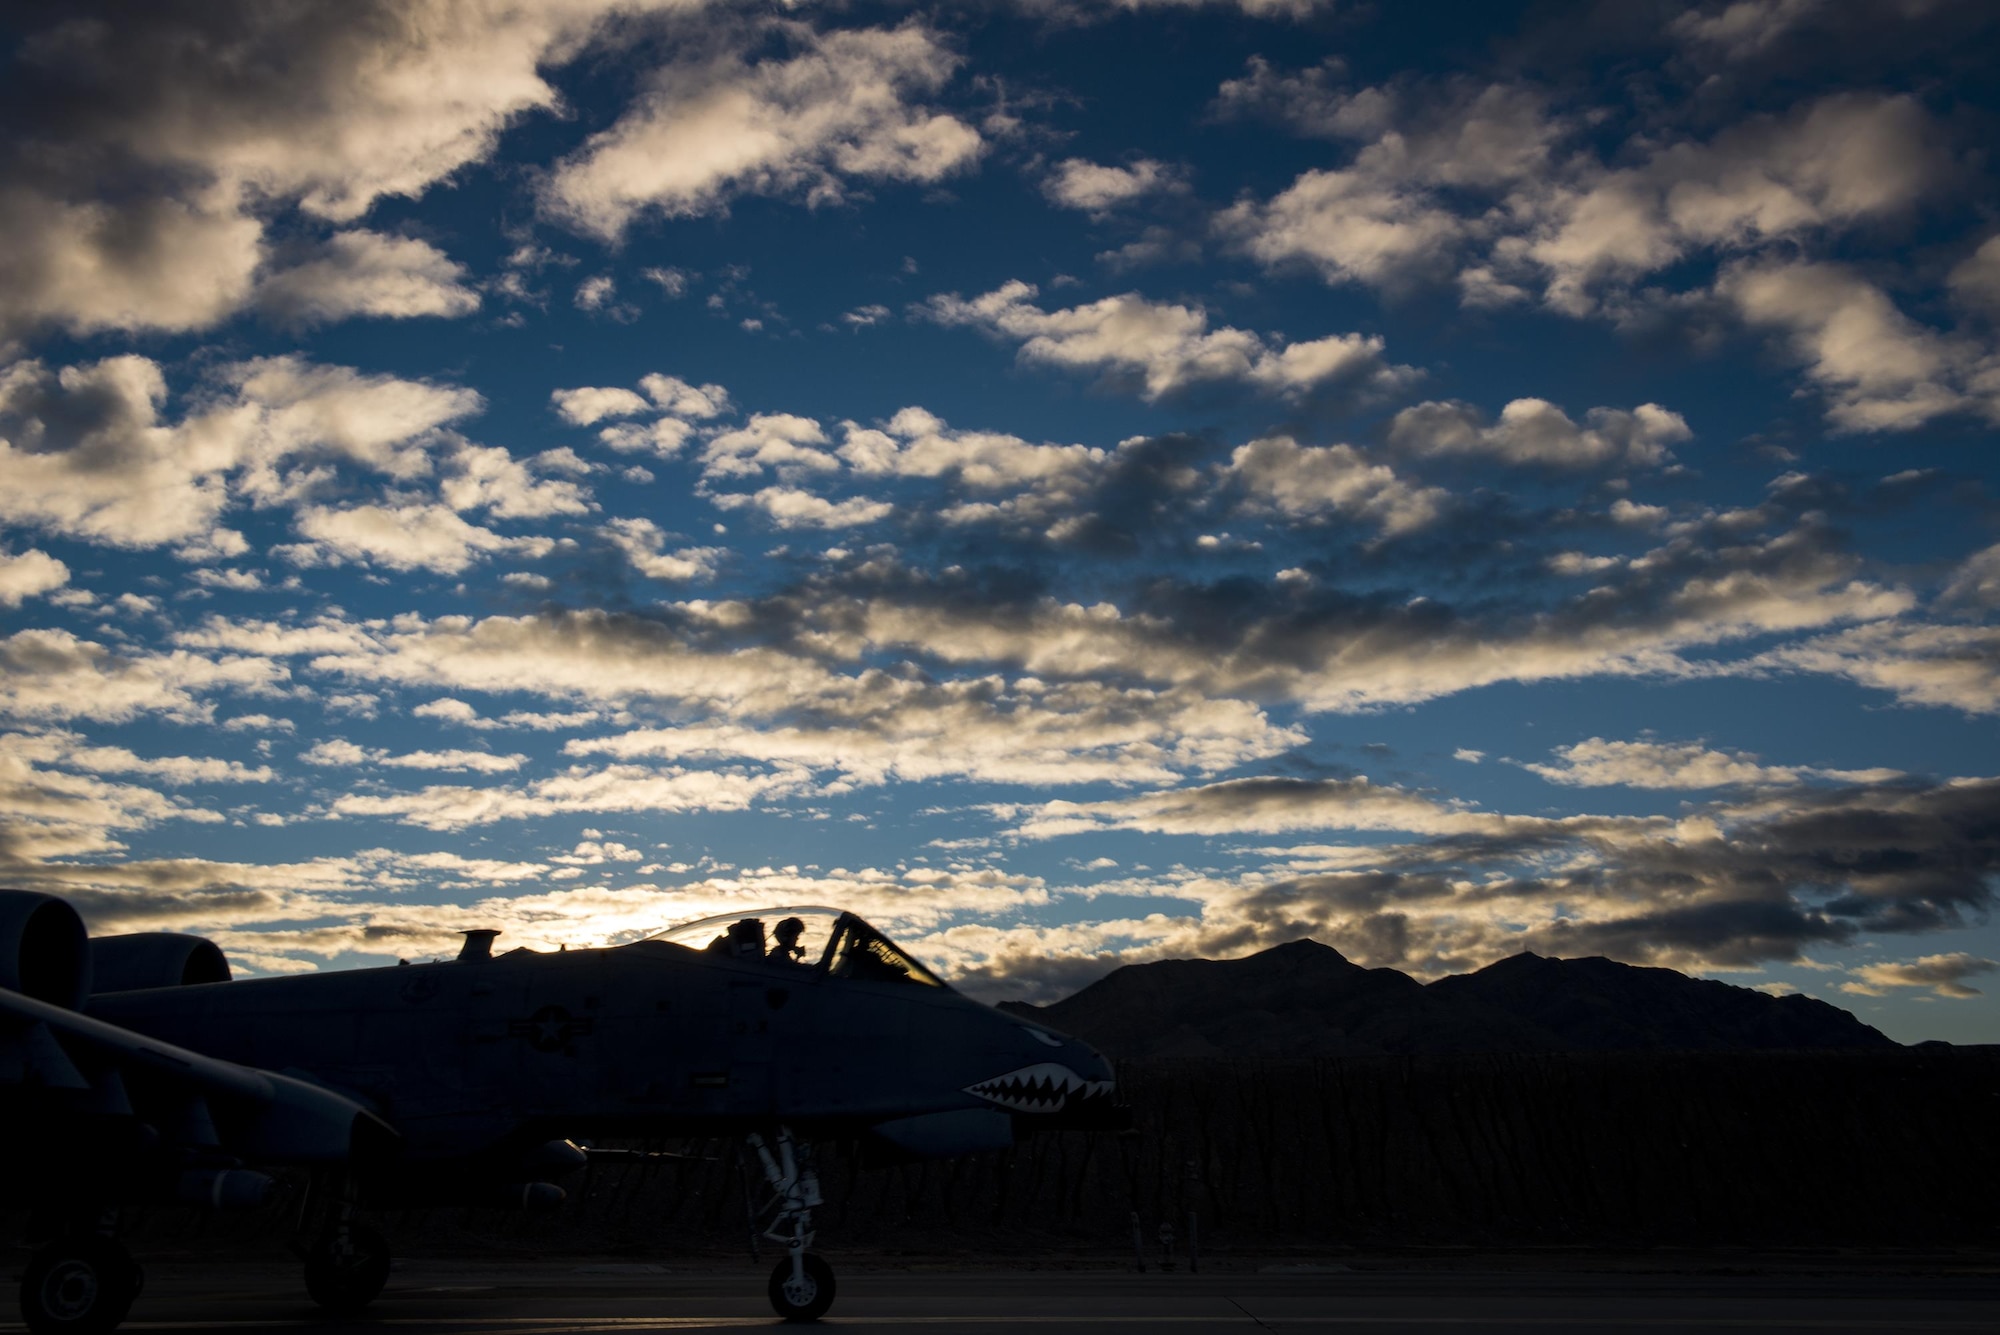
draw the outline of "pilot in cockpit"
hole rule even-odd
[[[777,924],[773,933],[775,941],[767,957],[768,962],[795,967],[804,965],[805,948],[799,940],[805,929],[804,921],[797,917],[787,917]]]
[[[763,958],[765,950],[765,936],[762,919],[746,918],[733,923],[725,933],[716,937],[706,948],[708,952],[743,959]]]

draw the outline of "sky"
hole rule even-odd
[[[6,884],[69,896],[96,931],[195,930],[223,944],[241,977],[449,955],[465,928],[502,928],[501,947],[613,944],[709,913],[814,902],[856,909],[977,997],[1051,1000],[1127,961],[1243,955],[1302,935],[1426,980],[1514,955],[1603,956],[1833,1001],[1902,1041],[2000,1042],[2000,620],[2000,189],[1999,12],[1980,0],[1395,5],[1347,0],[1007,0],[919,5],[668,0],[156,0],[13,6],[0,53],[0,854]]]

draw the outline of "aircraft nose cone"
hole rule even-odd
[[[1089,1081],[1102,1084],[1108,1089],[1115,1087],[1115,1071],[1108,1059],[1091,1046],[1079,1040],[1072,1040],[1075,1050],[1075,1060],[1072,1064],[1079,1074]]]

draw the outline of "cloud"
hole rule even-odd
[[[585,726],[598,720],[600,716],[594,709],[561,713],[540,713],[529,711],[513,711],[497,719],[482,717],[475,708],[466,702],[451,698],[444,698],[415,706],[410,710],[411,716],[435,718],[442,722],[478,730],[501,730],[513,728],[541,731],[571,730]]]
[[[502,130],[527,112],[555,109],[559,96],[539,70],[572,60],[611,13],[651,7],[642,0],[570,0],[542,7],[429,0],[275,7],[244,0],[171,8],[105,2],[64,9],[62,20],[27,36],[13,65],[0,174],[0,224],[10,243],[0,254],[0,339],[51,324],[77,334],[108,330],[189,330],[210,327],[251,302],[266,255],[265,226],[277,216],[312,224],[354,224],[384,196],[414,197],[491,153]],[[409,313],[409,304],[463,304],[449,262],[384,242],[338,242],[320,269],[279,275],[272,299],[290,317]]]
[[[1333,8],[1337,0],[1015,0],[1027,12],[1057,17],[1068,22],[1083,22],[1109,13],[1141,13],[1160,10],[1190,10],[1211,7],[1234,9],[1251,18],[1303,20],[1322,10]]]
[[[1465,194],[1491,194],[1548,174],[1552,152],[1568,130],[1537,89],[1514,85],[1448,81],[1432,86],[1382,86],[1349,92],[1338,86],[1345,68],[1337,61],[1294,75],[1281,74],[1260,58],[1252,58],[1243,78],[1223,83],[1213,112],[1221,119],[1254,118],[1275,121],[1303,134],[1364,143],[1347,168],[1309,170],[1265,203],[1247,199],[1217,215],[1216,230],[1266,266],[1308,265],[1329,282],[1355,281],[1391,287],[1444,276],[1462,248],[1492,234],[1493,223],[1476,212],[1461,213]]]
[[[527,757],[520,754],[501,755],[482,751],[459,750],[394,753],[382,748],[363,748],[342,738],[329,738],[300,753],[300,761],[319,767],[352,768],[366,764],[394,768],[426,770],[467,771],[490,774],[510,773],[519,770]]]
[[[1558,406],[1541,399],[1526,398],[1509,401],[1494,424],[1484,425],[1476,408],[1460,402],[1426,402],[1398,411],[1389,428],[1389,442],[1397,449],[1423,457],[1483,456],[1508,465],[1562,469],[1584,469],[1610,466],[1655,467],[1672,460],[1667,446],[1691,440],[1693,434],[1681,415],[1649,402],[1629,411],[1599,407],[1587,411],[1584,427],[1576,424]]]
[[[1699,248],[1735,251],[1896,215],[1912,208],[1950,169],[1940,133],[1917,100],[1904,94],[1836,93],[1800,106],[1783,118],[1757,117],[1728,128],[1707,143],[1681,142],[1660,147],[1640,166],[1588,174],[1576,184],[1558,188],[1537,207],[1542,218],[1522,253],[1547,272],[1549,304],[1578,315],[1591,310],[1597,285],[1625,281],[1664,268]]]
[[[1592,589],[1539,606],[1454,607],[1439,599],[1356,593],[1294,582],[1210,590],[1158,580],[1136,607],[1044,600],[975,607],[876,600],[854,619],[856,647],[923,653],[942,662],[1006,663],[1039,675],[1126,674],[1133,680],[1195,685],[1215,694],[1290,699],[1312,711],[1359,711],[1428,700],[1490,684],[1607,675],[1694,675],[1718,670],[1683,660],[1685,651],[1759,635],[1816,630],[1845,622],[1880,621],[1910,610],[1911,594],[1858,579],[1856,560],[1830,547],[1823,529],[1811,521],[1776,535],[1714,543],[1699,529],[1682,532]]]
[[[283,684],[288,675],[283,667],[255,655],[228,655],[212,658],[180,650],[164,653],[122,653],[59,629],[27,629],[0,640],[0,716],[46,721],[83,720],[116,723],[150,715],[182,722],[204,722],[212,717],[214,705],[200,697],[220,690],[269,691]]]
[[[1922,623],[1901,618],[1877,621],[1771,648],[1732,667],[1746,676],[1769,672],[1807,672],[1846,679],[1867,687],[1887,691],[1903,704],[1951,708],[1977,715],[2000,713],[2000,628]]]
[[[649,423],[615,422],[599,430],[599,441],[620,452],[646,451],[663,458],[674,457],[699,428],[698,424],[731,411],[729,393],[719,384],[693,385],[676,377],[653,372],[638,382],[646,397],[629,389],[610,387],[584,387],[556,390],[550,396],[559,416],[574,425],[587,426],[612,418],[628,418],[658,411]]]
[[[800,54],[751,64],[736,52],[660,68],[630,110],[555,167],[542,190],[545,211],[581,231],[615,242],[643,214],[683,217],[723,211],[738,194],[802,196],[808,204],[836,203],[848,196],[848,180],[934,182],[975,162],[984,145],[978,132],[954,117],[920,105],[948,81],[960,61],[930,30],[912,22],[896,28],[815,33],[798,24],[777,27]]]
[[[1290,436],[1273,436],[1251,442],[1234,450],[1224,476],[1240,484],[1250,505],[1299,520],[1335,515],[1376,524],[1385,538],[1428,528],[1443,512],[1449,494],[1440,488],[1413,485],[1398,477],[1390,467],[1369,461],[1350,445],[1302,446]]]
[[[1274,723],[1255,705],[1196,692],[983,674],[959,681],[865,668],[844,671],[816,656],[763,645],[706,644],[698,622],[675,629],[656,621],[595,612],[469,621],[400,619],[394,627],[284,627],[214,622],[183,639],[205,647],[305,656],[313,673],[371,685],[499,694],[521,692],[609,707],[648,703],[669,708],[682,723],[606,739],[575,739],[570,755],[607,753],[620,759],[732,760],[845,774],[858,781],[962,775],[1036,783],[1157,782],[1192,770],[1214,771],[1276,754],[1305,740],[1302,731]],[[755,614],[741,605],[700,603],[671,610],[726,628],[744,627]],[[455,697],[418,706],[416,714],[471,726],[494,726]],[[534,718],[509,715],[505,726],[540,726]],[[358,764],[364,753],[343,748],[336,760]],[[594,716],[571,714],[560,723],[574,729]]]
[[[1051,895],[1037,878],[980,870],[840,868],[673,866],[676,883],[589,884],[494,893],[495,888],[554,878],[549,864],[378,849],[281,865],[194,860],[135,860],[112,865],[21,865],[12,872],[36,888],[67,894],[95,933],[148,930],[199,931],[217,941],[234,960],[253,959],[265,970],[307,970],[343,954],[375,959],[452,955],[467,927],[498,928],[507,947],[603,946],[627,943],[702,916],[753,911],[774,903],[835,902],[850,908],[908,942],[957,918],[991,919],[1046,905]],[[588,839],[612,863],[618,844]]]
[[[645,412],[648,406],[647,400],[632,390],[621,388],[580,387],[552,391],[551,399],[559,415],[572,425],[587,426],[607,418],[630,416]]]
[[[684,270],[672,267],[649,267],[641,271],[642,276],[658,285],[669,300],[676,300],[686,294],[691,279],[700,277]]]
[[[291,556],[305,563],[349,560],[378,564],[398,571],[426,570],[439,574],[459,574],[482,555],[511,551],[538,558],[553,550],[553,540],[542,536],[507,537],[467,521],[447,506],[417,502],[400,504],[363,505],[340,509],[308,506],[299,510],[297,528],[314,545]]]
[[[223,721],[221,727],[227,731],[251,731],[292,733],[296,731],[296,725],[290,720],[263,714],[252,713],[236,716]]]
[[[895,511],[891,503],[859,497],[836,502],[798,488],[774,486],[749,494],[731,493],[712,496],[713,503],[724,510],[753,509],[762,512],[780,529],[832,529],[863,526],[884,519]]]
[[[1295,830],[1338,828],[1361,830],[1417,831],[1442,834],[1495,831],[1504,826],[1505,818],[1447,806],[1400,788],[1373,784],[1365,778],[1316,780],[1273,778],[1231,780],[1197,787],[1094,802],[1052,801],[1027,809],[1011,832],[1025,839],[1043,839],[1118,828],[1156,834],[1269,834]]]
[[[619,518],[608,521],[603,531],[607,539],[624,554],[634,570],[650,578],[679,582],[701,581],[713,578],[721,561],[729,553],[718,547],[684,547],[670,553],[662,551],[667,535],[651,521],[639,518]]]
[[[1206,312],[1199,307],[1154,303],[1132,292],[1073,308],[1048,311],[1031,304],[1037,288],[1017,279],[970,301],[951,293],[933,296],[921,311],[943,325],[970,326],[1019,341],[1021,361],[1097,373],[1109,383],[1134,389],[1151,402],[1206,385],[1239,386],[1291,397],[1335,386],[1362,391],[1387,391],[1410,381],[1414,371],[1385,363],[1381,338],[1350,334],[1273,346],[1257,334],[1227,326],[1210,330]]]
[[[630,732],[607,737],[573,739],[564,746],[569,755],[607,754],[620,759],[737,760],[836,772],[854,783],[924,782],[950,778],[1037,786],[1168,781],[1190,771],[1212,772],[1271,755],[1304,740],[1302,732],[1276,726],[1259,710],[1243,702],[1206,699],[1195,693],[1131,690],[1095,683],[1058,684],[991,677],[939,683],[898,680],[872,671],[849,683],[829,684],[816,695],[813,722],[717,721]]]
[[[1112,828],[1209,837],[1316,829],[1414,832],[1415,841],[1340,845],[1306,844],[1239,850],[1276,859],[1260,872],[1232,878],[1191,872],[1150,889],[1201,904],[1200,944],[1239,951],[1308,934],[1338,941],[1357,958],[1433,974],[1471,967],[1525,949],[1557,956],[1594,954],[1685,969],[1742,968],[1773,960],[1794,960],[1815,943],[1847,945],[1872,932],[1927,933],[1979,921],[1990,911],[2000,780],[1809,789],[1695,808],[1677,819],[1629,816],[1528,817],[1482,812],[1361,780],[1234,780],[1094,803],[1051,802],[997,810],[1020,837],[1055,837]]]
[[[144,547],[195,539],[213,527],[227,499],[220,479],[158,422],[158,411],[167,394],[164,379],[156,363],[128,354],[52,373],[39,361],[17,362],[0,373],[0,515],[9,522],[112,545]]]
[[[212,824],[224,819],[218,813],[140,785],[109,782],[97,776],[102,773],[145,772],[149,763],[114,748],[98,749],[92,766],[88,750],[79,755],[80,738],[71,733],[0,733],[0,803],[8,812],[7,826],[0,834],[0,865],[123,851],[120,835],[177,819]],[[187,768],[201,763],[182,757],[180,781],[201,781],[187,776]],[[172,761],[149,762],[171,772]]]
[[[1035,444],[1005,433],[950,429],[942,419],[920,407],[905,407],[876,429],[847,422],[838,455],[859,476],[950,480],[953,485],[981,493],[1029,489],[1045,492],[1073,492],[1108,459],[1105,450],[1079,445]]]
[[[1592,116],[1557,111],[1550,92],[1531,85],[1431,78],[1350,89],[1340,60],[1290,74],[1256,58],[1241,78],[1224,82],[1213,110],[1217,118],[1270,120],[1303,134],[1359,145],[1347,165],[1309,169],[1268,200],[1245,198],[1216,217],[1217,232],[1268,268],[1309,267],[1330,283],[1356,281],[1392,290],[1454,277],[1465,305],[1494,308],[1528,300],[1536,287],[1549,307],[1574,316],[1608,314],[1623,321],[1662,294],[1631,295],[1634,283],[1700,253],[1729,261],[1785,243],[1800,245],[1907,214],[1957,171],[1943,131],[1912,95],[1844,91],[1804,101],[1781,115],[1749,116],[1701,141],[1654,128],[1605,153],[1590,139]]]
[[[61,587],[68,583],[71,572],[64,563],[39,550],[30,549],[17,555],[0,552],[0,607],[15,608],[27,599]]]
[[[744,426],[710,435],[699,454],[706,479],[749,477],[767,469],[786,475],[837,471],[840,463],[827,448],[830,440],[817,420],[789,413],[757,413]]]
[[[216,379],[224,394],[201,404],[202,411],[182,423],[182,432],[207,445],[215,458],[242,467],[237,486],[256,503],[280,503],[306,494],[324,478],[316,466],[328,460],[351,463],[402,481],[419,479],[433,470],[433,449],[448,444],[441,429],[483,409],[484,401],[475,391],[386,375],[371,375],[346,367],[314,364],[297,355],[257,359],[221,368]]]
[[[747,810],[757,802],[795,794],[805,785],[804,775],[796,771],[760,774],[619,765],[596,769],[579,766],[523,786],[482,788],[441,784],[410,793],[342,795],[328,809],[340,817],[389,817],[407,825],[443,832],[507,821],[519,821],[571,813],[725,811]]]
[[[162,419],[168,393],[160,366],[146,358],[127,354],[52,371],[40,361],[21,361],[0,370],[0,519],[91,542],[135,549],[179,543],[198,558],[242,554],[244,540],[218,525],[225,510],[238,499],[259,505],[285,503],[330,480],[328,462],[347,462],[405,480],[429,473],[442,426],[478,410],[482,400],[473,392],[312,363],[290,355],[219,366],[177,423]]]
[[[1254,119],[1278,124],[1298,134],[1363,145],[1346,170],[1309,172],[1298,181],[1320,180],[1330,189],[1410,197],[1409,207],[1422,207],[1418,195],[1434,188],[1502,188],[1547,172],[1555,149],[1572,127],[1552,110],[1547,93],[1529,84],[1483,83],[1461,78],[1426,81],[1408,80],[1351,90],[1344,86],[1347,65],[1338,56],[1296,73],[1280,72],[1262,57],[1251,57],[1241,78],[1223,82],[1210,113],[1218,120]]]
[[[256,298],[261,309],[281,323],[296,326],[331,322],[357,315],[392,318],[464,316],[478,309],[479,294],[464,285],[465,268],[424,241],[361,230],[338,232],[322,244],[319,256],[273,273],[260,282]]]
[[[1596,737],[1554,749],[1558,764],[1522,764],[1524,768],[1553,783],[1585,787],[1618,786],[1652,789],[1699,789],[1715,787],[1793,785],[1815,777],[1853,783],[1882,783],[1902,777],[1897,771],[1884,769],[1853,771],[1807,767],[1767,766],[1751,753],[1717,751],[1696,743],[1667,743],[1651,741],[1611,741]]]
[[[1295,261],[1311,264],[1331,283],[1350,279],[1373,283],[1388,283],[1421,273],[1440,271],[1457,249],[1466,228],[1450,210],[1426,204],[1418,194],[1386,188],[1354,172],[1310,171],[1263,207],[1243,202],[1220,215],[1216,225],[1251,257],[1273,267]]]
[[[246,766],[239,762],[211,757],[175,756],[142,757],[124,747],[90,745],[83,734],[61,729],[47,729],[36,733],[6,733],[4,743],[7,755],[39,764],[97,774],[139,774],[174,785],[229,783],[270,783],[276,776],[268,766]]]
[[[655,372],[643,377],[638,384],[662,413],[692,420],[706,420],[728,412],[731,406],[729,393],[721,386],[712,383],[696,386],[676,377]]]
[[[1952,269],[1948,277],[1948,287],[1955,298],[1963,305],[1994,319],[2000,319],[2000,234],[1985,240],[1973,254]]]
[[[1841,984],[1842,992],[1870,996],[1882,996],[1891,988],[1930,988],[1935,995],[1956,999],[1968,999],[1982,995],[1981,989],[1966,984],[1965,978],[2000,970],[2000,962],[1963,952],[1922,956],[1912,961],[1869,964],[1852,970],[1859,981]]]
[[[1940,592],[1940,599],[1945,602],[1969,604],[1987,608],[2000,607],[2000,543],[1976,552],[1961,563]]]
[[[1740,61],[1761,53],[1822,8],[1822,0],[1734,0],[1714,9],[1692,8],[1674,18],[1667,26],[1667,32],[1704,55],[1712,55],[1728,62]]]
[[[1736,265],[1722,274],[1716,287],[1750,325],[1780,332],[1793,355],[1831,399],[1828,418],[1838,428],[1855,431],[1906,430],[1949,412],[1969,410],[2000,423],[2000,359],[1965,341],[1936,332],[1905,317],[1885,293],[1849,268],[1833,264],[1803,262]]]
[[[246,542],[221,522],[232,506],[294,506],[305,545],[284,550],[302,564],[362,558],[397,568],[456,573],[481,553],[512,551],[541,556],[553,547],[548,537],[503,537],[454,513],[481,509],[496,519],[536,519],[590,512],[589,492],[568,476],[590,468],[569,451],[550,451],[524,463],[498,448],[474,445],[444,428],[484,406],[473,391],[307,362],[293,355],[218,366],[192,395],[178,422],[166,417],[167,387],[158,365],[143,357],[123,356],[52,372],[39,361],[17,362],[0,373],[0,519],[99,544],[139,548],[176,544],[186,560],[242,555]],[[343,469],[361,469],[396,483],[381,502],[339,507],[312,499],[340,487]],[[408,487],[435,475],[438,502],[409,493]]]
[[[582,486],[568,479],[537,477],[537,470],[572,471],[579,460],[567,450],[538,456],[527,465],[519,462],[505,449],[467,444],[462,444],[445,462],[446,474],[439,483],[439,497],[453,509],[462,511],[483,509],[496,519],[518,519],[587,514],[595,508]]]
[[[1057,205],[1101,215],[1149,196],[1182,192],[1187,189],[1181,172],[1173,167],[1149,158],[1138,158],[1125,167],[1096,164],[1084,159],[1070,158],[1057,163],[1043,184],[1044,195]]]

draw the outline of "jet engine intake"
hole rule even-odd
[[[974,1108],[927,1114],[881,1122],[869,1128],[874,1137],[902,1155],[912,1158],[940,1158],[1008,1148],[1015,1144],[1013,1121],[1005,1112]]]
[[[92,963],[88,934],[78,913],[64,900],[35,892],[15,889],[0,889],[0,986],[62,1009],[77,1010],[91,991]]]
[[[181,1172],[174,1180],[171,1200],[175,1203],[224,1210],[257,1209],[267,1205],[276,1193],[276,1181],[267,1174],[248,1169],[192,1169]]]
[[[231,981],[231,969],[222,950],[206,938],[183,933],[151,932],[94,938],[88,943],[92,967],[91,995],[147,989]]]

